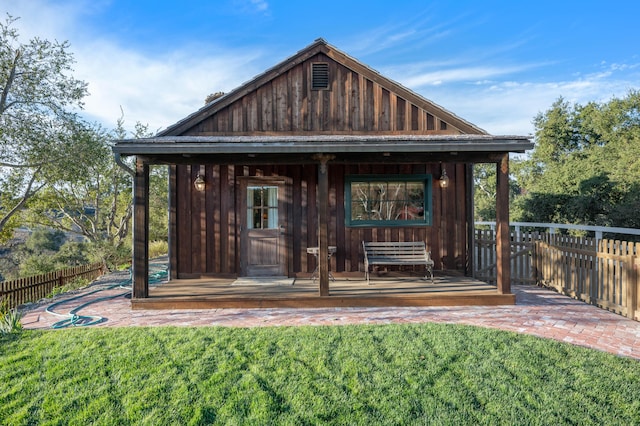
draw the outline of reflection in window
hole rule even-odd
[[[249,186],[247,189],[247,225],[248,229],[274,229],[278,227],[278,186]]]
[[[387,226],[426,225],[431,224],[430,209],[431,175],[407,176],[390,176],[386,177],[372,176],[356,176],[347,176],[346,194],[347,206],[347,226],[363,225],[376,226],[383,225]]]

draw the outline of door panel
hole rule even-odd
[[[241,266],[241,272],[243,276],[283,276],[287,274],[285,237],[284,228],[287,222],[286,211],[284,207],[284,182],[249,180],[243,183],[242,190],[243,201],[241,222],[243,226],[241,234],[242,253]]]

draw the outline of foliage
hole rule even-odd
[[[15,333],[22,331],[22,326],[21,322],[22,314],[15,308],[9,308],[9,304],[8,299],[2,298],[0,301],[0,335]]]
[[[149,183],[149,237],[150,241],[168,241],[168,193],[169,168],[166,166],[150,166]]]
[[[45,188],[32,202],[24,217],[28,224],[47,227],[81,235],[88,241],[91,248],[91,261],[100,261],[111,267],[130,257],[130,236],[132,213],[132,177],[115,163],[111,151],[111,140],[127,137],[121,118],[114,132],[108,132],[96,125],[77,126],[74,136],[83,148],[77,163],[65,174],[61,174],[57,180]],[[168,194],[168,167],[153,167],[150,174],[150,237],[157,239],[166,239],[168,234],[167,212]],[[149,136],[147,127],[137,122],[133,138]],[[134,167],[130,160],[123,159],[130,167]]]
[[[151,259],[164,255],[168,254],[168,245],[167,241],[151,241],[149,244],[149,253],[148,257]]]
[[[101,262],[110,270],[122,269],[123,264],[127,264],[123,267],[129,267],[132,259],[131,247],[129,241],[119,246],[112,245],[107,241],[98,241],[98,242],[91,244],[91,251],[89,257],[90,262]]]
[[[128,235],[132,211],[131,198],[131,177],[118,167],[112,159],[109,145],[110,135],[98,126],[83,125],[78,127],[73,135],[81,149],[78,153],[77,161],[39,194],[32,202],[25,218],[30,225],[43,226],[81,235],[90,242],[95,243],[105,240],[111,245],[120,246]]]
[[[623,99],[614,98],[605,103],[592,102],[586,105],[571,105],[560,97],[547,112],[541,113],[535,118],[536,134],[536,147],[524,166],[528,173],[520,175],[522,185],[526,190],[526,194],[515,201],[515,220],[538,222],[550,222],[640,228],[640,217],[636,214],[640,207],[640,91],[631,91]]]
[[[420,324],[373,326],[228,328],[210,327],[180,328],[104,328],[22,332],[20,339],[0,338],[0,417],[8,424],[291,424],[638,424],[640,420],[640,362],[562,343],[514,333],[460,325]]]
[[[76,277],[71,281],[64,285],[59,287],[55,287],[51,293],[51,294],[46,297],[51,297],[55,296],[59,294],[63,294],[71,291],[83,288],[89,285],[92,282],[89,280],[84,278]]]
[[[130,257],[130,233],[132,210],[132,177],[115,163],[111,150],[111,140],[127,138],[121,118],[114,131],[107,131],[94,124],[85,123],[68,110],[82,107],[82,99],[87,93],[86,84],[71,77],[73,58],[68,51],[69,45],[35,38],[24,44],[20,43],[18,33],[13,26],[15,19],[9,16],[0,26],[0,240],[10,238],[17,226],[40,227],[81,235],[91,248],[92,255],[101,255],[104,263],[121,263],[123,258]],[[167,188],[168,172],[166,166],[152,169],[150,187],[150,235],[156,239],[166,239],[168,234],[167,215]],[[17,253],[24,273],[45,272],[64,259],[72,265],[85,255],[79,247],[68,246],[66,252],[56,256],[51,249],[43,251],[30,247]],[[147,127],[136,122],[133,138],[149,136]],[[124,159],[131,166],[133,161]],[[3,259],[4,264],[12,261]]]
[[[66,241],[66,236],[61,231],[42,228],[36,228],[21,244],[13,246],[3,260],[3,271],[4,279],[14,279],[20,277],[32,276],[67,268],[87,264],[92,260],[90,248],[87,244],[73,241]]]
[[[58,230],[49,230],[42,228],[36,228],[29,236],[25,242],[25,248],[30,251],[40,253],[47,251],[55,252],[59,250],[66,238],[63,232]]]
[[[26,43],[19,42],[19,34],[13,26],[15,19],[9,16],[4,22],[0,22],[0,239],[8,239],[11,235],[11,230],[18,225],[14,218],[34,195],[38,193],[50,180],[55,178],[74,162],[74,157],[79,150],[70,136],[79,118],[68,110],[82,107],[82,98],[87,94],[86,83],[71,77],[73,58],[68,51],[68,42],[53,42],[35,37]]]
[[[476,221],[495,221],[496,217],[496,179],[497,168],[495,163],[479,163],[474,165],[474,203],[475,211],[474,213]],[[510,158],[510,172],[511,178],[509,184],[509,197],[512,206],[514,200],[521,194],[522,190],[519,177],[523,172],[523,161],[517,158]]]

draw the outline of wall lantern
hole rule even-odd
[[[446,173],[446,169],[445,166],[442,166],[442,173],[439,182],[441,188],[447,188],[449,184],[449,178]]]
[[[197,191],[202,192],[205,190],[206,184],[204,179],[202,175],[198,174],[195,180],[194,181],[194,186]]]

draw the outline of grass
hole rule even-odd
[[[0,419],[11,425],[46,424],[89,424],[198,425],[203,424],[300,425],[326,424],[347,425],[472,424],[476,425],[597,424],[640,424],[640,362],[558,342],[508,332],[456,325],[423,324],[413,325],[250,328],[105,328],[34,331],[0,337]]]
[[[157,257],[165,255],[168,253],[168,241],[153,241],[149,243],[148,253],[149,259],[157,258]]]

